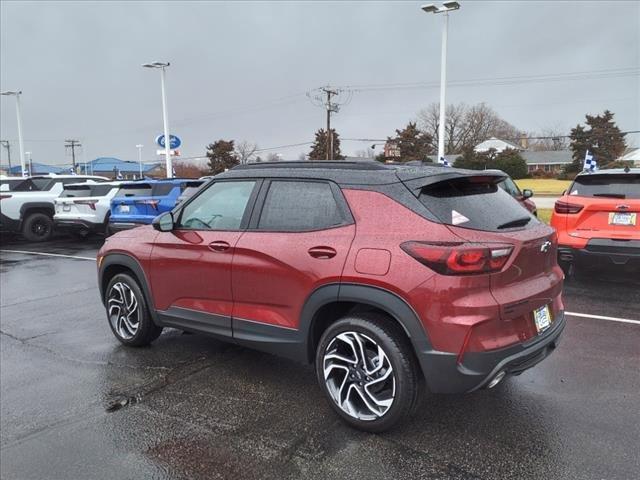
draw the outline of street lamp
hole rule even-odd
[[[138,153],[139,169],[140,178],[141,180],[143,176],[142,169],[142,149],[144,145],[140,144],[137,144],[136,147],[138,149]]]
[[[438,140],[438,161],[443,162],[445,153],[444,150],[445,124],[446,96],[445,94],[446,88],[446,60],[447,50],[448,20],[449,12],[460,9],[460,4],[456,1],[446,1],[440,6],[433,4],[422,5],[421,9],[426,12],[435,14],[444,13],[444,21],[442,35],[441,65],[440,106]]]
[[[20,96],[22,93],[22,91],[2,91],[0,95],[5,96],[15,96],[16,100],[16,107],[17,125],[19,148],[20,154],[21,174],[24,178],[26,175],[25,156],[23,139],[22,132],[21,111],[20,100]]]
[[[157,62],[146,63],[142,65],[144,68],[161,69],[161,86],[162,96],[163,118],[164,129],[165,147],[165,156],[166,174],[167,178],[172,178],[173,175],[172,160],[170,153],[170,139],[168,121],[167,105],[165,85],[166,68],[170,65],[169,61],[165,63],[156,61]]]

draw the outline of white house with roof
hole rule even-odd
[[[491,137],[491,138],[482,142],[474,147],[474,151],[480,153],[486,152],[493,149],[498,153],[500,153],[507,149],[516,150],[520,151],[522,148],[512,143],[499,139],[495,137]]]
[[[640,166],[640,148],[635,148],[630,151],[618,159],[619,161],[632,162],[634,166]]]

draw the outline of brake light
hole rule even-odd
[[[0,200],[5,199],[11,198],[13,196],[11,195],[3,194],[5,195],[0,195]]]
[[[458,275],[492,273],[502,270],[510,257],[514,246],[503,244],[448,243],[435,243],[416,241],[402,243],[401,248],[408,254],[415,259],[438,273],[446,275]]]
[[[141,201],[136,201],[136,203],[144,204],[145,205],[149,205],[153,208],[157,210],[157,208],[159,201],[157,200],[139,200]]]
[[[558,200],[555,203],[554,209],[556,213],[563,214],[575,214],[581,211],[584,207],[583,205],[575,204]]]
[[[97,202],[97,200],[76,200],[72,203],[80,205],[88,205],[92,210],[96,210],[96,208],[95,206]]]

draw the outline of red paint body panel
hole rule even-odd
[[[314,290],[323,284],[339,282],[345,262],[356,230],[354,225],[319,231],[299,233],[246,231],[236,245],[233,263],[233,278],[232,282],[234,299],[233,317],[251,320],[291,328],[297,328],[302,308],[305,301]],[[315,247],[328,247],[336,252],[332,258],[314,258],[308,251]]]

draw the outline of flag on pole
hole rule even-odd
[[[585,154],[584,163],[583,169],[586,171],[590,171],[593,172],[598,170],[598,168],[596,160],[594,155],[589,152],[589,150],[587,150]]]
[[[444,157],[440,157],[438,163],[442,164],[445,167],[451,167],[451,165]]]

